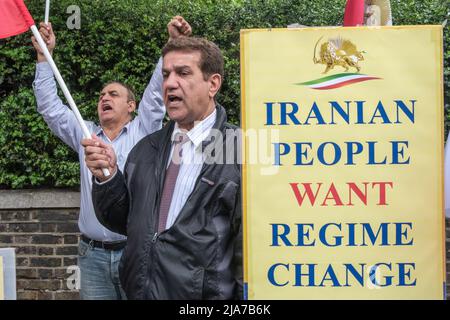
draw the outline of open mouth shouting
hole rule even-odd
[[[101,108],[102,112],[106,112],[112,110],[112,108],[110,104],[108,103],[103,103],[101,106]]]
[[[179,96],[175,94],[168,94],[167,97],[167,105],[168,107],[175,106],[180,103],[183,99]]]

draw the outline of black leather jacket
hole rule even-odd
[[[119,269],[121,283],[129,299],[242,299],[242,263],[241,186],[241,174],[237,156],[240,145],[236,127],[227,123],[223,106],[217,105],[216,121],[213,128],[224,134],[211,140],[211,134],[203,143],[204,151],[214,146],[216,152],[211,155],[223,161],[218,164],[208,164],[206,160],[193,190],[172,227],[158,234],[157,232],[159,205],[171,144],[171,135],[175,124],[171,120],[164,128],[144,138],[133,148],[128,157],[123,175],[119,170],[111,180],[101,185],[94,183],[92,192],[94,207],[99,221],[110,230],[127,235],[128,241],[122,257]],[[223,164],[225,158],[234,159],[231,164]],[[228,134],[233,131],[235,136]]]

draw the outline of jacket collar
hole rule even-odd
[[[162,193],[163,185],[165,177],[166,171],[165,170],[170,153],[171,147],[171,137],[175,126],[175,122],[171,120],[156,135],[151,135],[150,142],[153,147],[158,150],[159,157],[158,162],[156,168],[156,177],[159,177],[159,183],[158,194]],[[225,109],[220,105],[216,103],[216,119],[215,123],[210,132],[207,138],[201,142],[203,150],[206,146],[215,141],[214,135],[219,129],[222,133],[227,119]],[[201,171],[203,172],[207,166],[205,164]]]
[[[216,120],[216,115],[217,111],[214,108],[213,112],[204,119],[197,123],[195,125],[191,130],[187,131],[183,129],[179,128],[178,124],[176,122],[171,136],[171,140],[174,141],[174,136],[175,138],[176,133],[185,133],[194,146],[196,150],[201,144],[208,136]]]
[[[216,121],[212,129],[216,129],[211,131],[208,137],[202,141],[202,147],[203,149],[209,145],[210,143],[214,141],[213,136],[214,138],[214,133],[216,130],[223,131],[227,118],[226,113],[224,107],[219,104],[216,104]]]

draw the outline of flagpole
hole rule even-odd
[[[46,0],[45,11],[45,16],[44,20],[45,24],[48,24],[49,20],[49,16],[50,4],[50,0]]]
[[[51,68],[57,81],[59,84],[69,105],[73,112],[83,132],[83,134],[86,139],[90,139],[91,135],[71,95],[58,69],[55,64],[53,59],[36,26],[32,25],[30,28],[37,41],[43,52],[45,57]],[[103,173],[107,178],[110,174],[108,168],[102,168]]]

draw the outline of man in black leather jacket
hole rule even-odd
[[[213,43],[204,39],[183,37],[168,43],[163,50],[163,92],[165,105],[171,121],[162,129],[142,139],[130,152],[123,174],[117,167],[114,151],[111,147],[95,137],[83,140],[86,156],[86,163],[95,178],[92,195],[95,209],[99,221],[112,231],[127,235],[128,242],[122,257],[119,271],[122,285],[129,299],[242,299],[242,276],[241,174],[238,153],[240,148],[237,128],[227,123],[225,109],[214,100],[223,80],[223,58],[219,48]],[[112,174],[106,178],[101,171],[105,166]],[[177,140],[181,135],[183,140]]]

